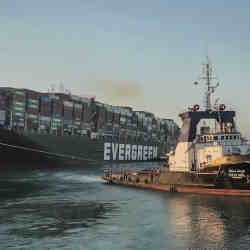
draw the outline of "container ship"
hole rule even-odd
[[[177,124],[171,119],[164,119],[158,118],[152,113],[144,111],[134,111],[131,107],[115,106],[96,101],[95,97],[83,97],[63,92],[47,91],[49,92],[39,92],[28,89],[21,89],[6,87],[0,87],[0,133],[1,167],[7,166],[11,163],[23,163],[25,164],[43,161],[52,162],[83,161],[94,162],[147,161],[156,160],[165,155],[170,149],[176,145],[179,132]]]
[[[218,103],[218,98],[212,102],[212,96],[219,84],[212,85],[212,69],[211,64],[207,58],[203,71],[206,89],[205,94],[205,107],[201,108],[198,104],[191,105],[187,110],[179,115],[182,120],[182,125],[178,142],[176,148],[168,153],[169,157],[165,169],[158,169],[154,171],[149,170],[115,173],[109,172],[104,174],[103,179],[111,183],[147,188],[176,192],[184,192],[214,194],[227,195],[250,196],[250,145],[237,128],[235,121],[236,112],[222,103]],[[199,83],[195,81],[195,86]]]

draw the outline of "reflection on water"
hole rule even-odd
[[[91,167],[86,168],[72,168],[56,170],[47,170],[1,173],[0,182],[0,249],[99,249],[106,250],[129,249],[225,249],[249,249],[250,245],[250,215],[249,211],[250,199],[246,198],[188,194],[169,193],[124,187],[106,185],[98,178],[106,166]],[[131,167],[144,168],[144,164],[128,165],[114,165],[113,168]],[[147,167],[159,167],[151,163]]]
[[[171,199],[166,200],[167,213],[170,214],[172,228],[176,233],[176,243],[179,247],[196,248],[203,246],[210,249],[218,249],[235,247],[233,249],[248,249],[250,245],[248,241],[244,242],[240,246],[238,241],[245,236],[249,237],[250,214],[249,209],[250,202],[249,198],[239,197],[228,197],[220,196],[185,194],[177,194]]]

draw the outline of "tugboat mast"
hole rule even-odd
[[[200,78],[205,80],[206,87],[205,98],[205,109],[206,111],[210,111],[212,110],[211,101],[211,94],[214,93],[215,89],[219,86],[219,84],[218,82],[215,86],[211,86],[211,80],[216,78],[212,77],[212,68],[210,63],[208,57],[206,59],[206,63],[204,65],[204,77]]]
[[[205,66],[206,74],[206,83],[207,87],[206,100],[206,110],[211,110],[211,94],[210,79],[210,70],[211,72],[210,66],[208,61],[208,57],[207,59],[207,62]]]

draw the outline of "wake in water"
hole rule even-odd
[[[102,182],[102,181],[99,175],[84,175],[68,173],[60,173],[56,174],[56,177],[65,181],[69,181],[85,183],[98,183]]]

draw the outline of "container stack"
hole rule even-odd
[[[123,138],[125,141],[128,137],[128,133],[129,131],[128,126],[129,112],[128,108],[124,107],[120,107],[120,136],[122,140]]]
[[[69,133],[73,132],[72,131],[73,125],[73,102],[71,101],[63,101],[63,118],[64,116],[63,122],[63,126],[64,132]]]
[[[97,128],[97,119],[96,104],[93,98],[88,98],[84,97],[83,99],[82,97],[83,109],[83,119],[82,117],[83,122],[82,127],[84,131],[85,134],[86,132],[86,127],[89,133],[90,129],[91,131],[96,132]]]
[[[143,140],[143,125],[144,115],[145,117],[144,111],[136,111],[137,119],[137,139],[139,140]]]
[[[103,137],[126,141],[130,140],[143,143],[147,141],[159,143],[174,140],[170,138],[178,133],[178,126],[170,119],[164,119],[156,118],[153,113],[142,111],[135,111],[130,107],[126,107],[114,106],[95,101],[95,98],[82,97],[64,93],[41,93],[30,90],[22,89],[4,88],[0,88],[0,126],[16,129],[20,131],[24,130],[29,132],[48,133],[58,135],[68,134],[69,135],[88,135],[92,138]],[[95,135],[98,137],[91,137]]]
[[[152,119],[152,140],[155,141],[157,140],[157,121],[155,117]]]
[[[100,130],[100,133],[103,133],[105,127],[106,121],[106,113],[107,111],[105,105],[102,103],[98,102],[97,104],[96,102],[96,106],[97,120],[97,128],[99,132]]]
[[[119,107],[114,107],[114,121],[113,119],[114,124],[118,124],[119,126],[120,122],[120,111]]]
[[[126,107],[126,124],[127,134],[127,138],[131,139],[135,139],[134,136],[135,138],[134,134],[135,136],[134,129],[132,123],[133,112],[132,108],[128,107]]]
[[[14,127],[20,129],[24,129],[25,124],[25,120],[26,96],[25,90],[20,90],[14,89],[10,91],[10,112],[11,110],[10,119],[11,127]]]
[[[161,140],[161,130],[162,128],[161,123],[162,119],[158,118],[157,119],[156,127],[157,133],[157,139],[160,140]]]
[[[113,128],[113,132],[115,137],[119,137],[120,133],[120,108],[118,107],[114,107],[114,113]]]
[[[154,115],[151,113],[147,112],[146,114],[145,121],[145,130],[144,128],[145,135],[147,139],[147,140],[151,141],[152,139],[152,130]]]
[[[113,124],[114,116],[113,107],[112,105],[104,104],[105,110],[105,123],[104,123],[102,135],[105,137],[112,138],[113,136]]]
[[[109,123],[113,123],[114,117],[113,107],[110,105],[105,104],[106,112],[106,121]]]
[[[73,107],[73,124],[75,132],[75,133],[80,134],[81,134],[81,127],[83,112],[82,106],[83,106],[81,102],[79,100],[78,102],[74,102]]]
[[[62,133],[63,117],[63,103],[59,96],[52,95],[51,97],[52,99],[52,112],[51,127],[52,133],[58,135]]]
[[[135,111],[134,113],[133,111],[132,115],[131,120],[132,137],[135,141],[136,140],[137,132],[137,128],[138,118]]]
[[[6,126],[7,126],[8,113],[9,108],[8,103],[8,96],[5,91],[0,91],[0,125],[1,127]]]
[[[38,92],[27,90],[26,93],[26,115],[25,120],[26,124],[25,128],[29,130],[30,131],[37,131],[38,129],[39,123],[38,118],[39,120],[39,101],[40,97]]]
[[[131,116],[130,119],[130,138],[134,140],[135,141],[136,141],[137,133],[137,117],[134,111],[133,111]]]
[[[51,118],[52,110],[52,100],[50,95],[49,94],[45,94],[40,96],[40,118],[39,125],[40,123],[39,129],[43,132],[49,133],[50,131]]]
[[[82,120],[86,123],[90,123],[91,117],[91,107],[90,109],[91,104],[91,100],[88,98],[82,98],[82,105],[83,113]]]

